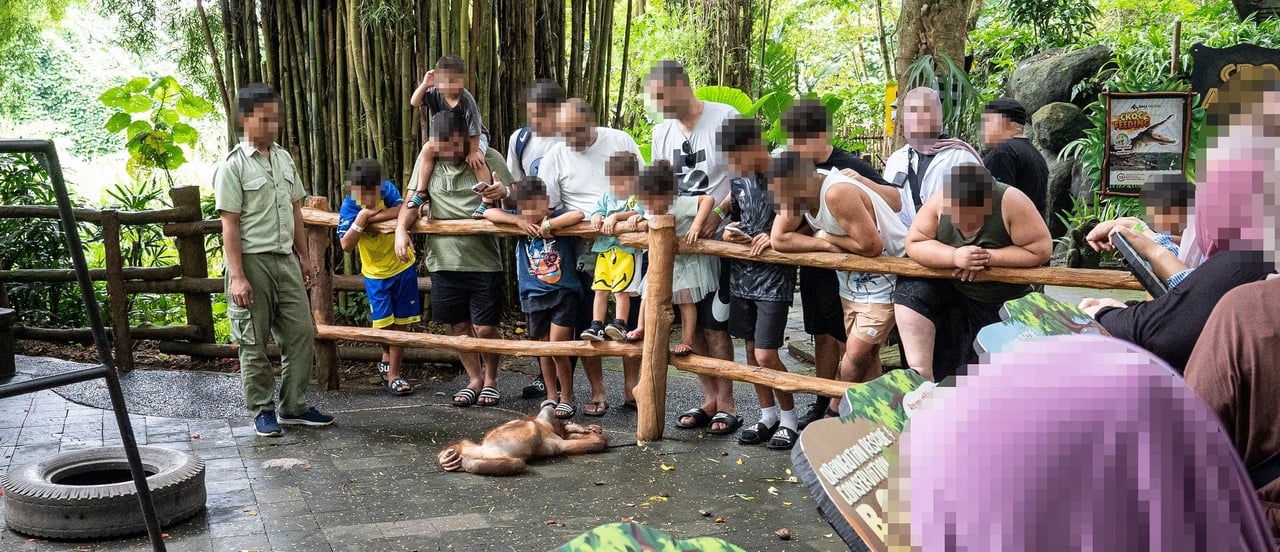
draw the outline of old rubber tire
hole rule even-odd
[[[7,472],[0,481],[4,502],[3,516],[9,529],[26,535],[54,539],[86,539],[123,536],[147,532],[132,478],[120,483],[89,485],[69,485],[52,482],[92,471],[129,469],[123,446],[64,452],[40,462],[17,467]],[[206,498],[204,461],[190,453],[157,447],[139,446],[139,452],[144,469],[149,475],[147,479],[160,524],[166,526],[188,519],[204,509]]]

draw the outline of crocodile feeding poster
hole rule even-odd
[[[1192,96],[1185,92],[1154,92],[1150,93],[1107,93],[1107,110],[1106,147],[1103,162],[1103,180],[1101,188],[1103,195],[1136,196],[1148,180],[1162,174],[1179,174],[1185,172],[1189,143],[1190,104]]]

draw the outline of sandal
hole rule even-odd
[[[630,342],[636,342],[644,340],[644,329],[638,329],[630,331],[625,334],[625,341]]]
[[[387,378],[389,370],[389,363],[385,362],[379,362],[377,365],[377,369],[380,376],[380,385],[385,386],[389,383]]]
[[[680,415],[674,427],[682,429],[697,429],[705,427],[710,422],[711,418],[706,411],[700,408],[694,408]],[[680,420],[684,418],[692,418],[692,421],[687,423]]]
[[[453,405],[459,407],[469,407],[477,404],[477,393],[473,390],[469,388],[463,388],[454,394],[452,398]]]
[[[670,350],[670,354],[677,356],[687,356],[695,352],[691,345],[683,343],[679,343]]]
[[[742,426],[743,422],[742,417],[722,411],[717,412],[708,425],[707,433],[714,435],[726,435],[734,433]],[[715,429],[709,427],[717,423],[725,424],[723,428]]]
[[[401,377],[396,377],[389,382],[388,389],[389,393],[395,396],[403,396],[412,395],[414,392],[414,387]]]
[[[776,420],[771,426],[767,425],[762,422],[758,422],[751,428],[742,431],[739,438],[739,444],[746,445],[756,445],[768,442],[779,428],[780,422]]]
[[[539,412],[548,407],[549,406],[554,409],[558,403],[555,401],[547,399],[541,402],[541,403],[538,409]]]
[[[491,407],[499,404],[501,397],[498,390],[496,388],[489,386],[484,386],[480,392],[477,399],[476,404],[483,407]]]
[[[768,449],[775,450],[791,450],[800,436],[794,429],[780,426],[766,445]]]
[[[571,419],[575,416],[577,408],[573,405],[568,403],[558,403],[555,407],[554,411],[556,418],[563,420]]]
[[[590,401],[585,404],[584,413],[585,415],[593,417],[601,417],[607,414],[610,407],[606,401]]]

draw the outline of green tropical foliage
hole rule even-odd
[[[938,91],[943,107],[943,127],[951,135],[972,143],[978,143],[980,117],[984,101],[963,68],[945,54],[924,55],[909,67],[906,88],[927,87]]]
[[[108,89],[98,99],[103,105],[116,110],[104,125],[107,131],[114,134],[124,132],[127,140],[126,146],[131,156],[125,168],[133,178],[145,178],[155,171],[161,172],[173,187],[172,172],[187,162],[187,155],[179,145],[194,148],[199,138],[199,133],[189,122],[210,115],[214,109],[212,104],[182,85],[174,77],[166,76],[153,80],[143,76],[131,79],[126,84]]]
[[[556,552],[590,552],[608,550],[626,550],[660,552],[745,552],[744,550],[721,539],[709,537],[701,537],[685,540],[678,540],[650,526],[631,523],[613,523],[600,526],[576,538],[556,549]]]

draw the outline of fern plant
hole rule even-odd
[[[979,136],[982,99],[964,69],[943,53],[925,54],[908,67],[907,80],[907,90],[918,87],[927,87],[938,91],[943,107],[943,128],[949,130],[951,135],[975,144]]]

